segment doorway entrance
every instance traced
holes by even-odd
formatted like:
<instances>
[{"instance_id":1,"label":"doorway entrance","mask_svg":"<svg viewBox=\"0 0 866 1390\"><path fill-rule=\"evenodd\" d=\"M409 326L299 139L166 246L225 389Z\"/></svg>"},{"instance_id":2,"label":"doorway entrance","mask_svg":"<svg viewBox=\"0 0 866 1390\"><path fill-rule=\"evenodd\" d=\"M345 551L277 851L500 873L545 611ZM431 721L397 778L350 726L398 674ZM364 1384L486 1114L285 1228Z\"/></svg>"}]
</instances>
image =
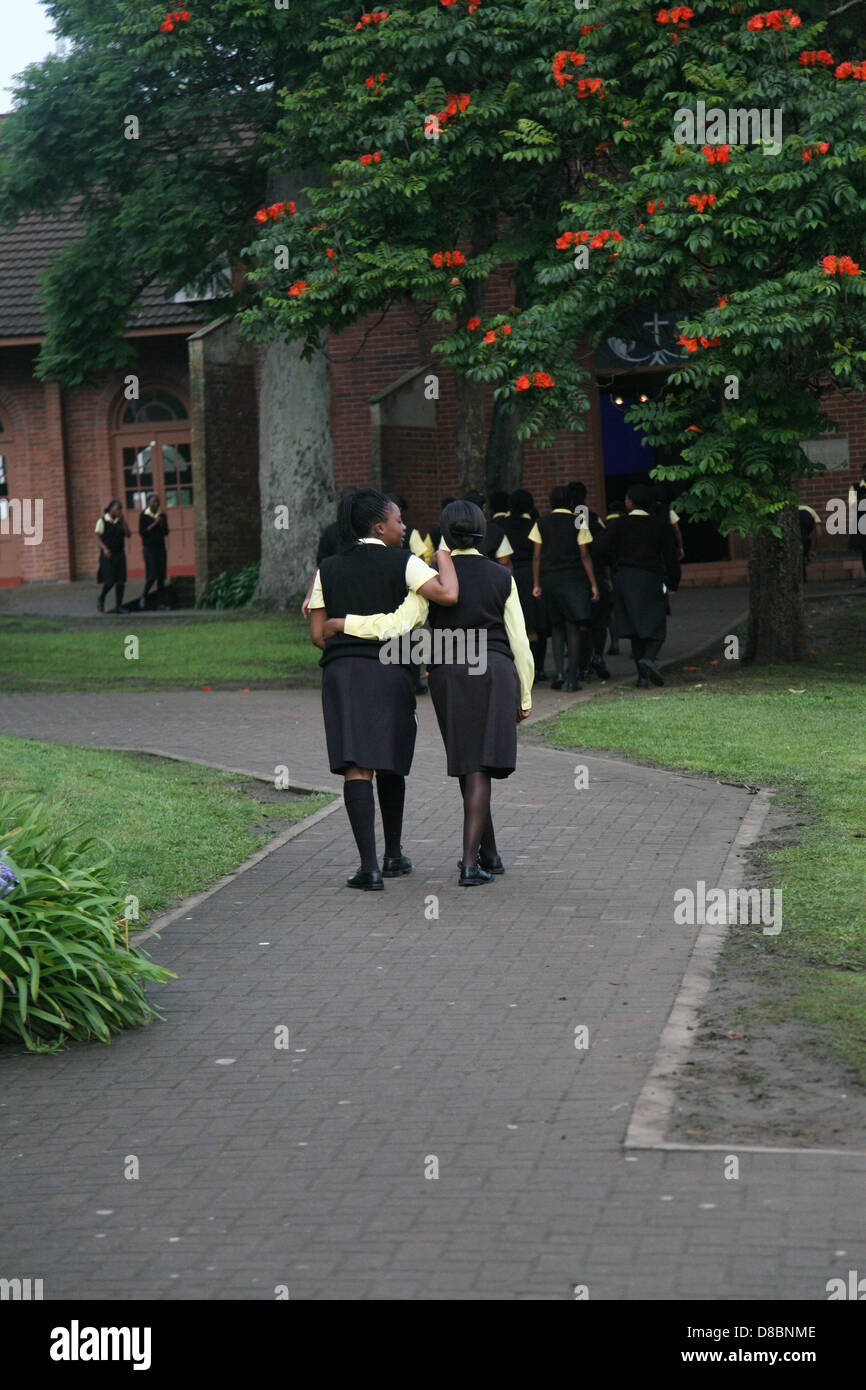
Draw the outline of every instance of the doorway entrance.
<instances>
[{"instance_id":1,"label":"doorway entrance","mask_svg":"<svg viewBox=\"0 0 866 1390\"><path fill-rule=\"evenodd\" d=\"M160 388L142 390L139 400L125 402L114 438L115 472L131 532L136 538L140 514L147 507L147 494L157 492L169 520L168 567L170 574L185 575L195 573L194 521L195 504L188 411L176 393ZM130 576L139 578L144 571L140 545L135 539L129 548Z\"/></svg>"},{"instance_id":2,"label":"doorway entrance","mask_svg":"<svg viewBox=\"0 0 866 1390\"><path fill-rule=\"evenodd\" d=\"M617 512L624 509L625 495L631 486L638 483L656 485L650 475L652 468L679 460L677 453L656 448L647 443L643 431L625 419L633 404L662 394L667 372L656 372L614 374L599 388L606 499L606 510ZM729 558L728 543L712 522L693 522L681 515L679 524L683 542L684 564L716 561ZM665 484L669 505L676 509L676 484Z\"/></svg>"}]
</instances>

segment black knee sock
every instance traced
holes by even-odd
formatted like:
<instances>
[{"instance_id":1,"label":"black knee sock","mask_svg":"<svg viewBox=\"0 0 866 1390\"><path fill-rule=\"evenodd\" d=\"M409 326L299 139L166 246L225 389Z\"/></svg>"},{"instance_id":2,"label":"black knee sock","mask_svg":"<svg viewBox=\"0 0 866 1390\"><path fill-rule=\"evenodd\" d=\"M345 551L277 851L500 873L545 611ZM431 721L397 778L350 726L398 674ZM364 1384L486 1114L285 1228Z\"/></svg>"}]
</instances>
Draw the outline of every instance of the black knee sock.
<instances>
[{"instance_id":1,"label":"black knee sock","mask_svg":"<svg viewBox=\"0 0 866 1390\"><path fill-rule=\"evenodd\" d=\"M99 596L99 602L104 603L105 599L113 586L114 585L108 584L103 586L101 592Z\"/></svg>"},{"instance_id":2,"label":"black knee sock","mask_svg":"<svg viewBox=\"0 0 866 1390\"><path fill-rule=\"evenodd\" d=\"M643 673L640 668L639 663L644 654L644 640L637 637L632 637L631 642L632 656L637 668L639 678L643 678Z\"/></svg>"},{"instance_id":3,"label":"black knee sock","mask_svg":"<svg viewBox=\"0 0 866 1390\"><path fill-rule=\"evenodd\" d=\"M468 867L475 865L483 834L490 816L490 799L491 783L489 775L481 771L466 774L465 779L461 777L464 805L463 863Z\"/></svg>"},{"instance_id":4,"label":"black knee sock","mask_svg":"<svg viewBox=\"0 0 866 1390\"><path fill-rule=\"evenodd\" d=\"M384 832L384 854L388 857L398 857L401 853L401 838L405 796L405 779L398 775L387 773L377 773L376 778L378 797Z\"/></svg>"},{"instance_id":5,"label":"black knee sock","mask_svg":"<svg viewBox=\"0 0 866 1390\"><path fill-rule=\"evenodd\" d=\"M657 639L644 639L644 656L650 660L654 661L660 650L662 645L661 641Z\"/></svg>"},{"instance_id":6,"label":"black knee sock","mask_svg":"<svg viewBox=\"0 0 866 1390\"><path fill-rule=\"evenodd\" d=\"M368 872L379 868L376 852L375 835L375 804L371 779L358 778L344 781L344 800L347 813L360 855L360 866L363 871Z\"/></svg>"},{"instance_id":7,"label":"black knee sock","mask_svg":"<svg viewBox=\"0 0 866 1390\"><path fill-rule=\"evenodd\" d=\"M118 584L116 590L116 605L118 609L122 607L125 588L125 584Z\"/></svg>"}]
</instances>

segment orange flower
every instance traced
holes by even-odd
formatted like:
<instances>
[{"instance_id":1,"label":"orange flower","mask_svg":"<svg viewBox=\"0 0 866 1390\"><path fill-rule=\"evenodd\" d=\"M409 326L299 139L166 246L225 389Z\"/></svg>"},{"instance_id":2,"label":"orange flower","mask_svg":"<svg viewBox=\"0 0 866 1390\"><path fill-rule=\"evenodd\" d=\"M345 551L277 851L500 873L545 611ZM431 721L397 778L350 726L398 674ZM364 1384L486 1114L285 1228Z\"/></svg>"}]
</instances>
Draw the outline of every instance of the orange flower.
<instances>
[{"instance_id":1,"label":"orange flower","mask_svg":"<svg viewBox=\"0 0 866 1390\"><path fill-rule=\"evenodd\" d=\"M290 296L298 297L306 291L308 287L307 283L303 280L299 280L290 287L288 292Z\"/></svg>"},{"instance_id":2,"label":"orange flower","mask_svg":"<svg viewBox=\"0 0 866 1390\"><path fill-rule=\"evenodd\" d=\"M481 321L480 317L475 316L470 318L467 325L468 331L474 331L480 327Z\"/></svg>"},{"instance_id":3,"label":"orange flower","mask_svg":"<svg viewBox=\"0 0 866 1390\"><path fill-rule=\"evenodd\" d=\"M529 376L524 374L517 378L515 382L515 389L518 391L523 391L530 388L530 381Z\"/></svg>"},{"instance_id":4,"label":"orange flower","mask_svg":"<svg viewBox=\"0 0 866 1390\"><path fill-rule=\"evenodd\" d=\"M483 344L491 344L495 342L495 332L489 330L485 335L483 339Z\"/></svg>"}]
</instances>

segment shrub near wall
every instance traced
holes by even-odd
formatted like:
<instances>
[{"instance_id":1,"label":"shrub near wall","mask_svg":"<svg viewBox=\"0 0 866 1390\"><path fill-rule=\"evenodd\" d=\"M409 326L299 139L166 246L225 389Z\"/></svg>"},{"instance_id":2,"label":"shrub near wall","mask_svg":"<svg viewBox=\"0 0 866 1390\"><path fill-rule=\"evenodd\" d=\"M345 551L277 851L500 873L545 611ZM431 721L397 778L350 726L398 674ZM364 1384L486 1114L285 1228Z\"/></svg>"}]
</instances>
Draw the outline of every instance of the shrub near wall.
<instances>
[{"instance_id":1,"label":"shrub near wall","mask_svg":"<svg viewBox=\"0 0 866 1390\"><path fill-rule=\"evenodd\" d=\"M148 1023L157 1015L145 996L144 982L163 982L175 976L127 944L128 924L124 917L125 895L110 869L108 846L92 837L75 837L74 831L60 836L51 827L49 811L31 797L12 797L0 794L0 1039L16 1039L35 1051L54 1050L70 1040L110 1040L111 1032Z\"/></svg>"}]
</instances>

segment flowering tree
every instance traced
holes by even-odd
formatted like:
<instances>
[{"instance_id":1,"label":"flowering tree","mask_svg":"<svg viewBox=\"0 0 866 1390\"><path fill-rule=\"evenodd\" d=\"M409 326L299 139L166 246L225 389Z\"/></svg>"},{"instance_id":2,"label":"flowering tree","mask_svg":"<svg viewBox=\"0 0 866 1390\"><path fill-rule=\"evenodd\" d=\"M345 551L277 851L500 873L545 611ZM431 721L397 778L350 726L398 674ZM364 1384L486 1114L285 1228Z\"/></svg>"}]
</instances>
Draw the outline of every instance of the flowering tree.
<instances>
[{"instance_id":1,"label":"flowering tree","mask_svg":"<svg viewBox=\"0 0 866 1390\"><path fill-rule=\"evenodd\" d=\"M748 655L763 660L791 660L804 656L799 534L792 487L810 468L799 442L835 428L821 404L829 394L866 385L865 288L859 262L866 205L864 64L828 47L826 21L811 22L791 9L762 12L707 3L650 11L636 0L605 7L605 23L581 45L609 94L604 106L609 159L586 178L576 199L564 201L559 233L538 276L545 292L515 326L511 347L517 365L542 339L554 364L570 353L578 333L600 341L631 306L650 303L676 312L683 363L666 377L659 394L631 411L629 418L677 459L654 474L678 483L683 512L751 535L750 572L751 607ZM539 403L547 433L568 418L568 405L552 390ZM624 54L642 93L616 78ZM500 392L516 398L518 387L502 369ZM540 127L536 137L540 154L549 133Z\"/></svg>"},{"instance_id":2,"label":"flowering tree","mask_svg":"<svg viewBox=\"0 0 866 1390\"><path fill-rule=\"evenodd\" d=\"M856 20L811 21L790 9L759 12L706 0L668 9L622 0L591 11L560 0L520 5L404 2L399 9L330 20L316 50L318 70L286 100L280 157L290 164L310 149L331 175L307 213L268 213L254 252L259 298L246 317L253 331L301 338L310 351L323 327L336 328L407 297L429 306L441 332L434 348L458 371L457 461L462 482L481 480L484 388L493 383L499 404L516 412L521 436L550 440L558 427L581 428L587 373L574 349L587 337L598 344L628 309L650 302L678 314L684 360L662 393L632 413L649 438L679 459L656 474L679 483L686 514L752 533L750 654L773 660L803 655L802 602L793 482L810 468L798 442L832 426L821 408L824 395L863 385L862 283L856 258L864 207L862 65L849 57ZM496 274L511 275L514 304L506 315L485 315L485 289Z\"/></svg>"}]
</instances>

